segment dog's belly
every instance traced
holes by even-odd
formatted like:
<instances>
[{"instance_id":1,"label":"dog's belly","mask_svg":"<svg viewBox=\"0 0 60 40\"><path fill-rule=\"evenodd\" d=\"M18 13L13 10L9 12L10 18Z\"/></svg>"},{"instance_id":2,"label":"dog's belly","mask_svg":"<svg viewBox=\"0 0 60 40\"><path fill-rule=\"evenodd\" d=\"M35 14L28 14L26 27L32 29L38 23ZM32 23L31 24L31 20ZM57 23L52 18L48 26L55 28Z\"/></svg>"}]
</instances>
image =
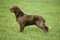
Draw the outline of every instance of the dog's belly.
<instances>
[{"instance_id":1,"label":"dog's belly","mask_svg":"<svg viewBox=\"0 0 60 40\"><path fill-rule=\"evenodd\" d=\"M32 25L36 24L35 23L34 21L26 21L25 24L25 26Z\"/></svg>"}]
</instances>

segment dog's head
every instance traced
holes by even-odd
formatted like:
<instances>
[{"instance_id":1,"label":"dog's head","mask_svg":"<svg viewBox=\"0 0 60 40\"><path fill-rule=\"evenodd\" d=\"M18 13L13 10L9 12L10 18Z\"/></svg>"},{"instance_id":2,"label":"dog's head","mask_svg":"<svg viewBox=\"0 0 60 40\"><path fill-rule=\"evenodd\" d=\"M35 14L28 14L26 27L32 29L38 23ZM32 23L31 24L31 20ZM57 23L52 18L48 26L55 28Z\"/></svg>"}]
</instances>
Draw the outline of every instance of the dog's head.
<instances>
[{"instance_id":1,"label":"dog's head","mask_svg":"<svg viewBox=\"0 0 60 40\"><path fill-rule=\"evenodd\" d=\"M16 13L21 12L21 9L17 6L12 6L14 7L10 8L10 11Z\"/></svg>"}]
</instances>

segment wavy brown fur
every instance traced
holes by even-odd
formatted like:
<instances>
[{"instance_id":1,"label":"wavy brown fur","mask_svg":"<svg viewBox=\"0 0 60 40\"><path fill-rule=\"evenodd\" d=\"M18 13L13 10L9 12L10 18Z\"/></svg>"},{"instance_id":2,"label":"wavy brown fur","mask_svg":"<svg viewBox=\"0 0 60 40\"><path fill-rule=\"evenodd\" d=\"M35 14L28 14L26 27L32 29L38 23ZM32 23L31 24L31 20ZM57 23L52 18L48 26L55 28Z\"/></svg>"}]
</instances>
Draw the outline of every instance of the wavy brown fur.
<instances>
[{"instance_id":1,"label":"wavy brown fur","mask_svg":"<svg viewBox=\"0 0 60 40\"><path fill-rule=\"evenodd\" d=\"M20 32L24 32L23 31L25 27L26 26L31 25L35 25L43 30L43 31L47 32L48 31L48 27L45 25L45 21L43 17L36 15L28 15L22 12L22 11L19 7L15 6L11 8L10 7L10 11L14 13L15 14L17 23L20 25Z\"/></svg>"}]
</instances>

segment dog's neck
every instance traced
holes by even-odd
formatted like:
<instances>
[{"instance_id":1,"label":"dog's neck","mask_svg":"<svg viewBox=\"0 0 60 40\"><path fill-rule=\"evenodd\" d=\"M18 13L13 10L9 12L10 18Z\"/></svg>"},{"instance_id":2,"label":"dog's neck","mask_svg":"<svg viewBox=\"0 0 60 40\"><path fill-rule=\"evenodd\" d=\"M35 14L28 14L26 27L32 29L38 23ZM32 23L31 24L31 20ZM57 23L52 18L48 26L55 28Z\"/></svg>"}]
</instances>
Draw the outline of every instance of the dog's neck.
<instances>
[{"instance_id":1,"label":"dog's neck","mask_svg":"<svg viewBox=\"0 0 60 40\"><path fill-rule=\"evenodd\" d=\"M18 17L23 16L25 14L21 11L17 11L19 12L15 12L15 16Z\"/></svg>"}]
</instances>

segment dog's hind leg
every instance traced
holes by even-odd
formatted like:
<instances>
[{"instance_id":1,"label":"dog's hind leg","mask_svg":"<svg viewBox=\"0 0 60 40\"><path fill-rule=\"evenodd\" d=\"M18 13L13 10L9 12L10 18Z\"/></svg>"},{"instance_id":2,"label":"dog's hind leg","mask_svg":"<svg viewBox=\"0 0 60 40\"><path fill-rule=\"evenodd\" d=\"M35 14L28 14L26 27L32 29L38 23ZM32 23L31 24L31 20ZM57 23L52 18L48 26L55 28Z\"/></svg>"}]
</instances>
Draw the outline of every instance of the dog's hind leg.
<instances>
[{"instance_id":1,"label":"dog's hind leg","mask_svg":"<svg viewBox=\"0 0 60 40\"><path fill-rule=\"evenodd\" d=\"M40 28L45 32L49 31L48 30L48 27L44 25L46 24L42 21L36 21L36 25Z\"/></svg>"}]
</instances>

